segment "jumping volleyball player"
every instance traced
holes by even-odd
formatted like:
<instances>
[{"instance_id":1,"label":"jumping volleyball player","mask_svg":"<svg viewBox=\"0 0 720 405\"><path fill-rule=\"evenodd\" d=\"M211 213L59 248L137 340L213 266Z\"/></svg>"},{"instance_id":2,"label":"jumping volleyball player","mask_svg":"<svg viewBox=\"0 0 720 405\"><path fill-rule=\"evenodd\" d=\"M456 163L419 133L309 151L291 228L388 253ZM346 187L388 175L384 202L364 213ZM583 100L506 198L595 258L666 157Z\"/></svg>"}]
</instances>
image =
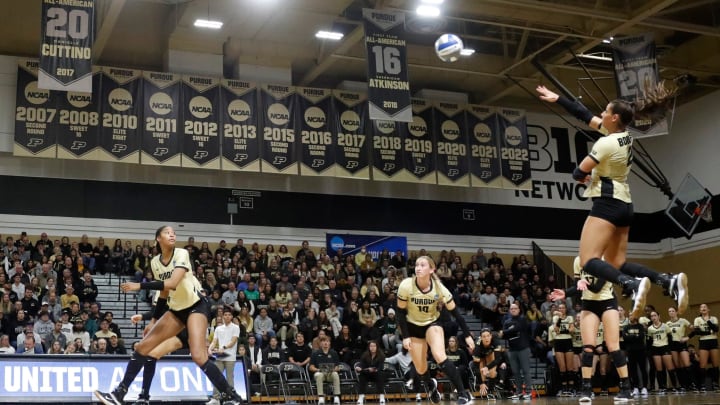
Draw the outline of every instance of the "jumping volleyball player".
<instances>
[{"instance_id":1,"label":"jumping volleyball player","mask_svg":"<svg viewBox=\"0 0 720 405\"><path fill-rule=\"evenodd\" d=\"M433 356L439 367L455 386L458 392L457 403L461 405L467 404L472 398L469 392L465 390L461 377L453 362L447 360L443 327L437 323L440 314L437 307L438 301L443 301L446 307L453 315L465 335L465 339L468 349L472 352L475 345L467 325L457 309L451 293L434 274L436 266L433 260L427 256L421 256L416 260L415 269L415 276L403 280L398 288L397 313L398 324L403 336L403 347L409 351L416 371L414 386L419 388L419 383L423 384L429 389L431 402L437 405L440 401L440 395L437 389L437 381L428 375L427 350L429 344Z\"/></svg>"},{"instance_id":2,"label":"jumping volleyball player","mask_svg":"<svg viewBox=\"0 0 720 405\"><path fill-rule=\"evenodd\" d=\"M126 369L125 375L119 386L109 393L95 392L96 397L106 405L122 405L129 386L135 378L143 366L163 355L152 351L186 328L188 335L188 343L193 361L202 369L214 385L221 393L221 405L240 405L243 401L229 385L217 366L209 360L206 348L205 336L208 324L209 306L207 299L201 295L202 287L193 274L189 254L186 249L175 248L176 238L173 228L165 225L156 231L155 238L161 249L161 253L152 259L151 265L156 281L139 283L123 283L120 288L125 292L144 290L157 290L161 291L156 308L156 312L168 308L159 318L147 335L137 344Z\"/></svg>"}]
</instances>

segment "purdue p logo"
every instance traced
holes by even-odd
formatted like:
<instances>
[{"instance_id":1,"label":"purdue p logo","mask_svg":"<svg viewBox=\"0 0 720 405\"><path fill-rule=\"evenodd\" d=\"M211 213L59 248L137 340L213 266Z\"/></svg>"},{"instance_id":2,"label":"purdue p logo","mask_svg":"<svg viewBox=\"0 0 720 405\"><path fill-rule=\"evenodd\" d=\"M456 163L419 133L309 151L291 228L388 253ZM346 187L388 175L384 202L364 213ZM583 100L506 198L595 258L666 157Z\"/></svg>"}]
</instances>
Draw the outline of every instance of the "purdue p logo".
<instances>
[{"instance_id":1,"label":"purdue p logo","mask_svg":"<svg viewBox=\"0 0 720 405\"><path fill-rule=\"evenodd\" d=\"M346 168L349 169L354 169L358 167L359 165L358 161L351 160L346 163Z\"/></svg>"},{"instance_id":2,"label":"purdue p logo","mask_svg":"<svg viewBox=\"0 0 720 405\"><path fill-rule=\"evenodd\" d=\"M382 170L388 172L386 171L391 171L395 169L395 164L393 163L385 163Z\"/></svg>"},{"instance_id":3,"label":"purdue p logo","mask_svg":"<svg viewBox=\"0 0 720 405\"><path fill-rule=\"evenodd\" d=\"M206 158L209 154L207 151L202 151L198 150L200 151L196 151L193 157L193 159L198 160L202 160Z\"/></svg>"},{"instance_id":4,"label":"purdue p logo","mask_svg":"<svg viewBox=\"0 0 720 405\"><path fill-rule=\"evenodd\" d=\"M170 149L162 147L157 147L153 153L153 156L160 157L161 157L168 154Z\"/></svg>"},{"instance_id":5,"label":"purdue p logo","mask_svg":"<svg viewBox=\"0 0 720 405\"><path fill-rule=\"evenodd\" d=\"M234 162L241 162L248 159L248 155L246 154L240 153L236 153L234 158L233 159Z\"/></svg>"},{"instance_id":6,"label":"purdue p logo","mask_svg":"<svg viewBox=\"0 0 720 405\"><path fill-rule=\"evenodd\" d=\"M427 168L423 166L418 166L413 170L414 174L419 175L420 175L424 174L427 170Z\"/></svg>"},{"instance_id":7,"label":"purdue p logo","mask_svg":"<svg viewBox=\"0 0 720 405\"><path fill-rule=\"evenodd\" d=\"M123 144L113 144L113 146L111 152L114 153L121 153L127 150L127 145Z\"/></svg>"},{"instance_id":8,"label":"purdue p logo","mask_svg":"<svg viewBox=\"0 0 720 405\"><path fill-rule=\"evenodd\" d=\"M458 176L459 172L459 170L457 169L452 169L448 170L448 177L454 177Z\"/></svg>"},{"instance_id":9,"label":"purdue p logo","mask_svg":"<svg viewBox=\"0 0 720 405\"><path fill-rule=\"evenodd\" d=\"M275 165L281 165L287 162L287 157L283 156L276 156L274 159L272 164Z\"/></svg>"},{"instance_id":10,"label":"purdue p logo","mask_svg":"<svg viewBox=\"0 0 720 405\"><path fill-rule=\"evenodd\" d=\"M311 165L312 168L319 168L325 165L325 160L323 159L314 159Z\"/></svg>"},{"instance_id":11,"label":"purdue p logo","mask_svg":"<svg viewBox=\"0 0 720 405\"><path fill-rule=\"evenodd\" d=\"M32 148L42 145L44 142L45 141L41 138L31 138L28 140L27 147Z\"/></svg>"},{"instance_id":12,"label":"purdue p logo","mask_svg":"<svg viewBox=\"0 0 720 405\"><path fill-rule=\"evenodd\" d=\"M73 142L70 148L72 150L81 150L85 148L87 144L85 141L76 141L78 140L74 141Z\"/></svg>"}]
</instances>

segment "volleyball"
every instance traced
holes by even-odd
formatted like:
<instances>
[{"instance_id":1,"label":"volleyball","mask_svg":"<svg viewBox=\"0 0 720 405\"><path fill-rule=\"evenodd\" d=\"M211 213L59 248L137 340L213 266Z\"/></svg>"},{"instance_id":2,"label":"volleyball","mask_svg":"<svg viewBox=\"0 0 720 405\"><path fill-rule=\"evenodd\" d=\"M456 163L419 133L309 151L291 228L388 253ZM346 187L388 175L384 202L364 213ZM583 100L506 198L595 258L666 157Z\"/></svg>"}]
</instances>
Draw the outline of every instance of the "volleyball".
<instances>
[{"instance_id":1,"label":"volleyball","mask_svg":"<svg viewBox=\"0 0 720 405\"><path fill-rule=\"evenodd\" d=\"M456 34L443 34L435 41L435 50L438 57L445 62L454 62L458 60L463 49L463 42Z\"/></svg>"}]
</instances>

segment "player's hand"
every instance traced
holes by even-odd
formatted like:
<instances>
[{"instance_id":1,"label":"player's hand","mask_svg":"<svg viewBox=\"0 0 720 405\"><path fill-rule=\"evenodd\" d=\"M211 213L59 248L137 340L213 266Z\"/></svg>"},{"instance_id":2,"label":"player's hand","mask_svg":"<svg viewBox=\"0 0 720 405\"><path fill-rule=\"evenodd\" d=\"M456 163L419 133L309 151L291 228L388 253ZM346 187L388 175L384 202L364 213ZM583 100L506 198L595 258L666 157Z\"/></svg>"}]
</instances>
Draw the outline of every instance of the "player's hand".
<instances>
[{"instance_id":1,"label":"player's hand","mask_svg":"<svg viewBox=\"0 0 720 405\"><path fill-rule=\"evenodd\" d=\"M479 392L480 396L484 396L487 395L488 389L487 385L484 383L482 383L479 388Z\"/></svg>"},{"instance_id":2,"label":"player's hand","mask_svg":"<svg viewBox=\"0 0 720 405\"><path fill-rule=\"evenodd\" d=\"M582 279L581 279L577 281L577 290L580 291L584 291L588 289L589 285L589 284L586 280Z\"/></svg>"},{"instance_id":3,"label":"player's hand","mask_svg":"<svg viewBox=\"0 0 720 405\"><path fill-rule=\"evenodd\" d=\"M142 321L142 317L143 318L141 314L134 314L136 315L132 315L130 319L133 324L136 324Z\"/></svg>"},{"instance_id":4,"label":"player's hand","mask_svg":"<svg viewBox=\"0 0 720 405\"><path fill-rule=\"evenodd\" d=\"M140 283L131 282L121 283L120 287L123 292L128 293L126 292L139 291L140 289Z\"/></svg>"},{"instance_id":5,"label":"player's hand","mask_svg":"<svg viewBox=\"0 0 720 405\"><path fill-rule=\"evenodd\" d=\"M552 301L560 300L565 299L565 291L561 289L555 289L550 293L550 297Z\"/></svg>"},{"instance_id":6,"label":"player's hand","mask_svg":"<svg viewBox=\"0 0 720 405\"><path fill-rule=\"evenodd\" d=\"M540 85L536 87L536 91L539 93L541 101L542 100L548 102L555 102L559 99L559 95L551 91L544 86Z\"/></svg>"},{"instance_id":7,"label":"player's hand","mask_svg":"<svg viewBox=\"0 0 720 405\"><path fill-rule=\"evenodd\" d=\"M407 337L408 338L404 338L402 344L403 342L403 346L406 350L410 350L411 338Z\"/></svg>"},{"instance_id":8,"label":"player's hand","mask_svg":"<svg viewBox=\"0 0 720 405\"><path fill-rule=\"evenodd\" d=\"M470 352L473 352L475 347L475 344L473 336L469 335L467 337L466 335L465 341Z\"/></svg>"}]
</instances>

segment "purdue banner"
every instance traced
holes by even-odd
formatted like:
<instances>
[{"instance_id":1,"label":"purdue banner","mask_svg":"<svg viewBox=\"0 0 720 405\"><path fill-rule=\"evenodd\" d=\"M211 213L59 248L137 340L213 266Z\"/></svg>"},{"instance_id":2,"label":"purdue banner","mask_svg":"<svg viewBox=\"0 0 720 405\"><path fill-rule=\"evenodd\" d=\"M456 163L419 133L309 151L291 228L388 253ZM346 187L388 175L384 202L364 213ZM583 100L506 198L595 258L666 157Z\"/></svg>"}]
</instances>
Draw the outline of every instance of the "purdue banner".
<instances>
[{"instance_id":1,"label":"purdue banner","mask_svg":"<svg viewBox=\"0 0 720 405\"><path fill-rule=\"evenodd\" d=\"M390 12L371 9L363 9L366 49L368 65L369 117L373 120L386 120L412 122L411 97L407 67L407 54L406 43L403 38L404 32L405 14L401 12Z\"/></svg>"},{"instance_id":2,"label":"purdue banner","mask_svg":"<svg viewBox=\"0 0 720 405\"><path fill-rule=\"evenodd\" d=\"M332 110L332 90L324 89L298 87L297 93L300 139L300 175L315 176L321 175L330 176L335 176L335 152L332 131L334 114Z\"/></svg>"},{"instance_id":3,"label":"purdue banner","mask_svg":"<svg viewBox=\"0 0 720 405\"><path fill-rule=\"evenodd\" d=\"M372 156L373 180L380 181L392 181L409 180L404 170L403 149L403 140L398 127L402 124L391 121L377 120L372 122L373 133L372 144Z\"/></svg>"},{"instance_id":4,"label":"purdue banner","mask_svg":"<svg viewBox=\"0 0 720 405\"><path fill-rule=\"evenodd\" d=\"M298 174L296 138L296 107L295 87L291 86L277 85L263 85L261 95L261 110L264 114L263 131L263 136L261 144L262 172L267 173Z\"/></svg>"},{"instance_id":5,"label":"purdue banner","mask_svg":"<svg viewBox=\"0 0 720 405\"><path fill-rule=\"evenodd\" d=\"M530 166L526 118L525 111L521 110L505 108L498 108L499 116L498 116L500 139L500 155L504 188L519 189L529 189L531 186L531 173Z\"/></svg>"},{"instance_id":6,"label":"purdue banner","mask_svg":"<svg viewBox=\"0 0 720 405\"><path fill-rule=\"evenodd\" d=\"M181 163L183 167L213 169L220 169L219 116L217 109L220 103L219 79L215 78L187 75L182 77L182 84L181 99L183 124L182 135L182 156Z\"/></svg>"},{"instance_id":7,"label":"purdue banner","mask_svg":"<svg viewBox=\"0 0 720 405\"><path fill-rule=\"evenodd\" d=\"M431 129L433 120L433 111L432 104L426 100L418 99L412 99L413 121L407 124L401 123L398 124L400 135L403 140L403 157L404 165L407 175L400 178L401 180L406 181L434 184L437 182L435 170L434 139Z\"/></svg>"},{"instance_id":8,"label":"purdue banner","mask_svg":"<svg viewBox=\"0 0 720 405\"><path fill-rule=\"evenodd\" d=\"M260 172L260 142L258 134L257 87L252 83L235 80L222 79L220 113L221 111L223 133L222 146L222 170Z\"/></svg>"},{"instance_id":9,"label":"purdue banner","mask_svg":"<svg viewBox=\"0 0 720 405\"><path fill-rule=\"evenodd\" d=\"M98 156L98 160L128 163L139 163L140 124L142 123L142 100L141 96L142 72L138 70L132 70L106 67L102 67L101 90L100 102L101 120Z\"/></svg>"},{"instance_id":10,"label":"purdue banner","mask_svg":"<svg viewBox=\"0 0 720 405\"><path fill-rule=\"evenodd\" d=\"M39 88L90 93L92 89L92 56L91 51L94 40L94 7L95 1L89 0L60 1L52 0L42 0L42 6L39 81Z\"/></svg>"},{"instance_id":11,"label":"purdue banner","mask_svg":"<svg viewBox=\"0 0 720 405\"><path fill-rule=\"evenodd\" d=\"M468 137L465 116L465 108L457 103L439 102L435 106L435 116L433 122L433 131L437 136L436 148L438 184L445 185L470 186L468 147Z\"/></svg>"},{"instance_id":12,"label":"purdue banner","mask_svg":"<svg viewBox=\"0 0 720 405\"><path fill-rule=\"evenodd\" d=\"M141 163L148 165L181 166L180 146L178 135L178 127L180 92L180 76L173 73L143 72L143 89L144 125L141 140Z\"/></svg>"},{"instance_id":13,"label":"purdue banner","mask_svg":"<svg viewBox=\"0 0 720 405\"><path fill-rule=\"evenodd\" d=\"M615 38L612 43L612 49L617 91L620 98L630 101L643 98L645 90L656 87L659 77L656 50L653 32L639 35ZM636 137L642 137L660 135L666 135L668 131L668 123L665 117L654 119L636 119L630 127L631 134Z\"/></svg>"},{"instance_id":14,"label":"purdue banner","mask_svg":"<svg viewBox=\"0 0 720 405\"><path fill-rule=\"evenodd\" d=\"M472 187L489 187L502 188L502 173L499 149L499 139L500 135L496 111L493 107L477 105L468 105L466 116L467 124L467 129L469 133L469 143L470 153L469 168Z\"/></svg>"},{"instance_id":15,"label":"purdue banner","mask_svg":"<svg viewBox=\"0 0 720 405\"><path fill-rule=\"evenodd\" d=\"M342 177L362 179L369 179L369 152L368 147L371 139L367 122L368 111L367 96L363 94L338 90L334 90L335 106L334 133L335 143L336 169L335 173L336 177Z\"/></svg>"},{"instance_id":16,"label":"purdue banner","mask_svg":"<svg viewBox=\"0 0 720 405\"><path fill-rule=\"evenodd\" d=\"M58 148L57 153L57 158L68 159L97 160L99 158L98 154L100 117L100 90L101 74L99 68L94 68L94 73L92 77L92 93L78 93L72 91L60 92L57 101L59 123L57 137Z\"/></svg>"},{"instance_id":17,"label":"purdue banner","mask_svg":"<svg viewBox=\"0 0 720 405\"><path fill-rule=\"evenodd\" d=\"M56 106L56 99L60 93L38 88L38 81L37 77L39 64L37 60L18 60L18 69L16 100L15 129L13 154L17 156L28 156L52 158L56 158L56 137L59 119Z\"/></svg>"}]
</instances>

